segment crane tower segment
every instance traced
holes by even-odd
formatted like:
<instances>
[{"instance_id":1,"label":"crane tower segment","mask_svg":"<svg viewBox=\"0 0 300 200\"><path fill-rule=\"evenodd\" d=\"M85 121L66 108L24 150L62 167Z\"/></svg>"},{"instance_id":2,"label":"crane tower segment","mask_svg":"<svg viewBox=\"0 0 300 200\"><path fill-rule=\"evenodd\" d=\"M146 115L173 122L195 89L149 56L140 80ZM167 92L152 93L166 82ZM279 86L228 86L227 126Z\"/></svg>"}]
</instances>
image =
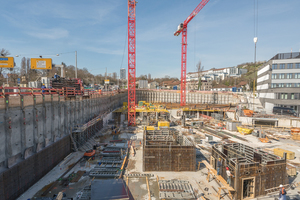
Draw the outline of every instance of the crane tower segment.
<instances>
[{"instance_id":1,"label":"crane tower segment","mask_svg":"<svg viewBox=\"0 0 300 200\"><path fill-rule=\"evenodd\" d=\"M135 81L136 83L136 18L135 11L136 1L134 0L128 0L128 126L135 125L136 125L136 112L135 108L136 96Z\"/></svg>"},{"instance_id":2,"label":"crane tower segment","mask_svg":"<svg viewBox=\"0 0 300 200\"><path fill-rule=\"evenodd\" d=\"M181 32L182 34L182 39L181 58L181 102L180 101L181 106L187 105L186 104L186 82L187 56L187 26L188 24L200 11L209 1L210 0L202 0L189 16L187 18L184 22L180 24L174 34L176 36L180 35Z\"/></svg>"}]
</instances>

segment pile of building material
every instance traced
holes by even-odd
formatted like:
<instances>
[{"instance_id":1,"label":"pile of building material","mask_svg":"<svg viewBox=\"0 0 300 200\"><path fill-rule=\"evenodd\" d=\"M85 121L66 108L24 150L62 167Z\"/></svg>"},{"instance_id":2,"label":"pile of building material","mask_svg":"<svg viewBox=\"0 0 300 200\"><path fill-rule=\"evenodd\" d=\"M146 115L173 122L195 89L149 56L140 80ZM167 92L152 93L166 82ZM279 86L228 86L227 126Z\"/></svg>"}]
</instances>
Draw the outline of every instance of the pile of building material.
<instances>
[{"instance_id":1,"label":"pile of building material","mask_svg":"<svg viewBox=\"0 0 300 200\"><path fill-rule=\"evenodd\" d=\"M123 168L126 162L128 153L128 144L126 140L119 140L122 142L118 143L110 143L99 153L102 157L99 161L97 166L96 166L90 171L89 175L90 177L101 178L113 178L120 177L123 171Z\"/></svg>"},{"instance_id":2,"label":"pile of building material","mask_svg":"<svg viewBox=\"0 0 300 200\"><path fill-rule=\"evenodd\" d=\"M188 181L172 180L159 180L159 198L168 200L169 199L196 199L194 193L193 189L191 185Z\"/></svg>"}]
</instances>

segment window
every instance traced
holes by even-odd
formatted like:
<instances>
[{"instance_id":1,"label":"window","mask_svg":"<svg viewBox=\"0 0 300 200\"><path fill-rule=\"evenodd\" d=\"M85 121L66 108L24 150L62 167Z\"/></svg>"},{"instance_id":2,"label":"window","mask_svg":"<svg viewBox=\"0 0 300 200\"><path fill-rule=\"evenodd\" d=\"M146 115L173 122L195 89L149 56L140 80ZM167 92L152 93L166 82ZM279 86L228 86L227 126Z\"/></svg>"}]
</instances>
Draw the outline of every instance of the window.
<instances>
[{"instance_id":1,"label":"window","mask_svg":"<svg viewBox=\"0 0 300 200\"><path fill-rule=\"evenodd\" d=\"M276 93L276 99L280 99L280 93Z\"/></svg>"},{"instance_id":2,"label":"window","mask_svg":"<svg viewBox=\"0 0 300 200\"><path fill-rule=\"evenodd\" d=\"M293 64L292 63L288 63L287 66L288 69L292 69L293 68Z\"/></svg>"},{"instance_id":3,"label":"window","mask_svg":"<svg viewBox=\"0 0 300 200\"><path fill-rule=\"evenodd\" d=\"M300 67L300 63L295 63L295 68L299 69Z\"/></svg>"},{"instance_id":4,"label":"window","mask_svg":"<svg viewBox=\"0 0 300 200\"><path fill-rule=\"evenodd\" d=\"M291 93L291 99L293 100L295 96L295 94L293 93Z\"/></svg>"},{"instance_id":5,"label":"window","mask_svg":"<svg viewBox=\"0 0 300 200\"><path fill-rule=\"evenodd\" d=\"M292 87L292 83L286 83L286 87Z\"/></svg>"},{"instance_id":6,"label":"window","mask_svg":"<svg viewBox=\"0 0 300 200\"><path fill-rule=\"evenodd\" d=\"M295 73L295 79L300 79L300 73Z\"/></svg>"},{"instance_id":7,"label":"window","mask_svg":"<svg viewBox=\"0 0 300 200\"><path fill-rule=\"evenodd\" d=\"M295 87L300 87L300 83L295 83Z\"/></svg>"},{"instance_id":8,"label":"window","mask_svg":"<svg viewBox=\"0 0 300 200\"><path fill-rule=\"evenodd\" d=\"M276 79L277 78L277 74L272 74L272 79Z\"/></svg>"},{"instance_id":9,"label":"window","mask_svg":"<svg viewBox=\"0 0 300 200\"><path fill-rule=\"evenodd\" d=\"M284 84L283 83L279 83L278 86L279 87L284 87Z\"/></svg>"},{"instance_id":10,"label":"window","mask_svg":"<svg viewBox=\"0 0 300 200\"><path fill-rule=\"evenodd\" d=\"M284 99L287 99L288 95L286 92L284 95Z\"/></svg>"},{"instance_id":11,"label":"window","mask_svg":"<svg viewBox=\"0 0 300 200\"><path fill-rule=\"evenodd\" d=\"M279 66L280 69L285 69L285 64L280 64L280 68Z\"/></svg>"},{"instance_id":12,"label":"window","mask_svg":"<svg viewBox=\"0 0 300 200\"><path fill-rule=\"evenodd\" d=\"M279 74L279 79L284 79L284 74L282 73L283 74Z\"/></svg>"},{"instance_id":13,"label":"window","mask_svg":"<svg viewBox=\"0 0 300 200\"><path fill-rule=\"evenodd\" d=\"M292 73L288 73L286 78L288 79L292 79L293 75Z\"/></svg>"},{"instance_id":14,"label":"window","mask_svg":"<svg viewBox=\"0 0 300 200\"><path fill-rule=\"evenodd\" d=\"M277 64L272 64L272 69L277 69ZM300 64L300 63L299 62L299 64Z\"/></svg>"},{"instance_id":15,"label":"window","mask_svg":"<svg viewBox=\"0 0 300 200\"><path fill-rule=\"evenodd\" d=\"M281 93L281 98L279 99L284 99L284 95L285 94Z\"/></svg>"}]
</instances>

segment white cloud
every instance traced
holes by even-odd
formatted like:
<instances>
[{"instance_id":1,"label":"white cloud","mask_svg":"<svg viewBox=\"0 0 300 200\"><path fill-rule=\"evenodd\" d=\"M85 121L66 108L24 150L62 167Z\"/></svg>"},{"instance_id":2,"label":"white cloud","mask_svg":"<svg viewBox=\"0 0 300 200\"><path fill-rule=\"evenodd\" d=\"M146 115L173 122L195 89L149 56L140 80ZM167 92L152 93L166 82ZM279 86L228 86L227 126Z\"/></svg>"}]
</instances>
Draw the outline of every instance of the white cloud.
<instances>
[{"instance_id":1,"label":"white cloud","mask_svg":"<svg viewBox=\"0 0 300 200\"><path fill-rule=\"evenodd\" d=\"M49 39L54 40L62 38L68 37L69 33L67 30L59 28L52 28L50 29L34 29L31 31L25 31L25 33L33 37L39 38L42 39Z\"/></svg>"}]
</instances>

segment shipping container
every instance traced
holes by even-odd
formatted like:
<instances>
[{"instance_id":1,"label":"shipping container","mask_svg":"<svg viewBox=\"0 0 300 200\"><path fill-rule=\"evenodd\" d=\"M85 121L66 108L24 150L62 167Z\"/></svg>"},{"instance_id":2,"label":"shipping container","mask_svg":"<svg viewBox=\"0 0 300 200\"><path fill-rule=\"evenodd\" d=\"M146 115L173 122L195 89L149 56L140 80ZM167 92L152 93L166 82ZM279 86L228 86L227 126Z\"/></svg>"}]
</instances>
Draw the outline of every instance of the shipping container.
<instances>
[{"instance_id":1,"label":"shipping container","mask_svg":"<svg viewBox=\"0 0 300 200\"><path fill-rule=\"evenodd\" d=\"M159 121L158 123L158 127L170 127L170 123L167 121Z\"/></svg>"}]
</instances>

